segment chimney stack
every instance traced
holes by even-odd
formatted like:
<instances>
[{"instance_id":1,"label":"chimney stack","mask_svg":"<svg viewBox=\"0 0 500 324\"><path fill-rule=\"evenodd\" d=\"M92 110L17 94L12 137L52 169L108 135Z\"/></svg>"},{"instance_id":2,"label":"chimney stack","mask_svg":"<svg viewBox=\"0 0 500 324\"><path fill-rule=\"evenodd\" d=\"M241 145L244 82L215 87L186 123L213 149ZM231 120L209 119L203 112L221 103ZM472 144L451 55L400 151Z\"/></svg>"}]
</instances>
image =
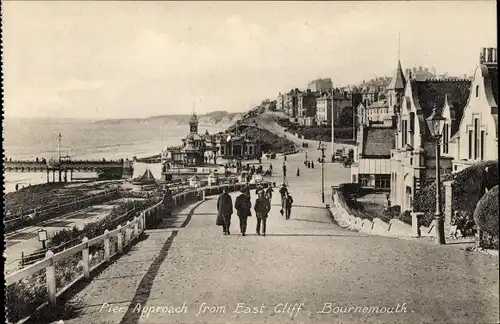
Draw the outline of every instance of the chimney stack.
<instances>
[{"instance_id":1,"label":"chimney stack","mask_svg":"<svg viewBox=\"0 0 500 324\"><path fill-rule=\"evenodd\" d=\"M486 48L481 48L480 55L480 63L484 63L486 60Z\"/></svg>"},{"instance_id":2,"label":"chimney stack","mask_svg":"<svg viewBox=\"0 0 500 324\"><path fill-rule=\"evenodd\" d=\"M422 66L419 66L419 71L422 71Z\"/></svg>"}]
</instances>

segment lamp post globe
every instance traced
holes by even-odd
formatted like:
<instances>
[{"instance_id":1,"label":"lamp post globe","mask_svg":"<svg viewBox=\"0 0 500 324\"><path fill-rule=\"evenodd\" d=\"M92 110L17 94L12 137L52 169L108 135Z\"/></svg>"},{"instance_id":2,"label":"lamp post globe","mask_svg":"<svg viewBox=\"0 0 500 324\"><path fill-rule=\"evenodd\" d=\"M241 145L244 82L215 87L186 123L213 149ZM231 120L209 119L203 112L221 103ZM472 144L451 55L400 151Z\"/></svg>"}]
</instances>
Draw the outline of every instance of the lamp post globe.
<instances>
[{"instance_id":1,"label":"lamp post globe","mask_svg":"<svg viewBox=\"0 0 500 324\"><path fill-rule=\"evenodd\" d=\"M434 140L438 140L441 137L446 120L437 109L438 108L434 108L432 113L426 120L428 126L431 134Z\"/></svg>"},{"instance_id":2,"label":"lamp post globe","mask_svg":"<svg viewBox=\"0 0 500 324\"><path fill-rule=\"evenodd\" d=\"M443 130L446 120L441 114L441 112L434 108L432 113L426 120L430 133L431 137L435 142L435 156L436 160L435 164L436 168L435 170L436 184L436 199L435 222L435 237L436 243L441 244L445 244L444 226L444 222L443 217L441 210L440 177L440 142Z\"/></svg>"}]
</instances>

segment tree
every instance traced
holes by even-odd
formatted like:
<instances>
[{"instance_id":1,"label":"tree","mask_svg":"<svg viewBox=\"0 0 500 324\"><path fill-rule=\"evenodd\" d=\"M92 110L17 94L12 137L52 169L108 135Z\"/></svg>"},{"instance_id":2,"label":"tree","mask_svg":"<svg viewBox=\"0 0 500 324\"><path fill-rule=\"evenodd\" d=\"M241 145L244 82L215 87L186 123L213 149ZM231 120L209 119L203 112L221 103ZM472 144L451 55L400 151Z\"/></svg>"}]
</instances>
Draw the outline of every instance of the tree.
<instances>
[{"instance_id":1,"label":"tree","mask_svg":"<svg viewBox=\"0 0 500 324\"><path fill-rule=\"evenodd\" d=\"M338 125L342 125L346 126L348 125L352 125L353 121L353 111L351 107L344 107L339 114L337 120L335 120L335 124Z\"/></svg>"}]
</instances>

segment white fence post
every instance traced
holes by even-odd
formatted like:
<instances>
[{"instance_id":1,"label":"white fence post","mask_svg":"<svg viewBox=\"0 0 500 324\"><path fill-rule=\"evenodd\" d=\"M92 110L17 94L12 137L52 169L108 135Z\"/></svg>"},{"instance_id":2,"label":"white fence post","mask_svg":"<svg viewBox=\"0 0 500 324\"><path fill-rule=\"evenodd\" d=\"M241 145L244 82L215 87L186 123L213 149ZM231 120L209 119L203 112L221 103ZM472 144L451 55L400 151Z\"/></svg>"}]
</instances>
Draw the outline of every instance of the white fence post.
<instances>
[{"instance_id":1,"label":"white fence post","mask_svg":"<svg viewBox=\"0 0 500 324\"><path fill-rule=\"evenodd\" d=\"M145 214L143 211L141 214L142 219L141 223L142 223L141 233L145 231L146 229L146 219Z\"/></svg>"},{"instance_id":2,"label":"white fence post","mask_svg":"<svg viewBox=\"0 0 500 324\"><path fill-rule=\"evenodd\" d=\"M134 237L137 238L138 238L139 234L139 226L138 222L140 221L140 218L136 216L134 219Z\"/></svg>"},{"instance_id":3,"label":"white fence post","mask_svg":"<svg viewBox=\"0 0 500 324\"><path fill-rule=\"evenodd\" d=\"M109 231L107 228L104 232L105 236L106 235L104 239L104 258L106 262L109 262L110 260L110 244Z\"/></svg>"},{"instance_id":4,"label":"white fence post","mask_svg":"<svg viewBox=\"0 0 500 324\"><path fill-rule=\"evenodd\" d=\"M122 240L123 240L122 234L122 230L121 225L118 225L117 230L118 228L117 239L117 248L120 254L121 253L123 252L123 244Z\"/></svg>"},{"instance_id":5,"label":"white fence post","mask_svg":"<svg viewBox=\"0 0 500 324\"><path fill-rule=\"evenodd\" d=\"M143 227L142 219L143 221L142 214L144 212L141 212L138 217L138 222L137 220L138 228L139 233L142 233Z\"/></svg>"},{"instance_id":6,"label":"white fence post","mask_svg":"<svg viewBox=\"0 0 500 324\"><path fill-rule=\"evenodd\" d=\"M206 190L203 190L203 201L207 200L206 199Z\"/></svg>"},{"instance_id":7,"label":"white fence post","mask_svg":"<svg viewBox=\"0 0 500 324\"><path fill-rule=\"evenodd\" d=\"M56 293L57 291L55 273L55 266L53 260L50 265L46 268L46 280L47 286L48 300L50 304L50 305L55 306L56 304ZM50 250L49 249L46 253L46 259L52 259L54 253Z\"/></svg>"},{"instance_id":8,"label":"white fence post","mask_svg":"<svg viewBox=\"0 0 500 324\"><path fill-rule=\"evenodd\" d=\"M84 237L82 241L85 245L84 249L82 251L82 256L83 260L82 261L84 277L86 278L90 278L89 250L88 243L88 238L86 237Z\"/></svg>"},{"instance_id":9,"label":"white fence post","mask_svg":"<svg viewBox=\"0 0 500 324\"><path fill-rule=\"evenodd\" d=\"M130 242L131 236L130 221L127 221L125 229L125 246L127 246Z\"/></svg>"}]
</instances>

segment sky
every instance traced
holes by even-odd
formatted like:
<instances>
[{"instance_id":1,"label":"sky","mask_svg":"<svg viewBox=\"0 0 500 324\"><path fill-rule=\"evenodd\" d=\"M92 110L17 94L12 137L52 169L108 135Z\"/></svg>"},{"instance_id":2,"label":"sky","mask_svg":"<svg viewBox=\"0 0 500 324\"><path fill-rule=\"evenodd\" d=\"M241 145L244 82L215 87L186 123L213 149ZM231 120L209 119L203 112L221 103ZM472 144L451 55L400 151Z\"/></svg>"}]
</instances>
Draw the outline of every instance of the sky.
<instances>
[{"instance_id":1,"label":"sky","mask_svg":"<svg viewBox=\"0 0 500 324\"><path fill-rule=\"evenodd\" d=\"M438 74L447 73L458 76L471 75L478 63L480 47L496 47L496 5L495 1L394 2L312 2L146 2L8 1L3 3L4 112L6 117L119 118L143 118L155 115L191 113L193 107L198 114L222 109L231 112L246 111L267 98L275 100L279 93L295 88L305 89L309 81L322 77L330 77L336 86L352 84L377 76L392 75L398 61L398 46L403 69L421 65L436 69Z\"/></svg>"}]
</instances>

